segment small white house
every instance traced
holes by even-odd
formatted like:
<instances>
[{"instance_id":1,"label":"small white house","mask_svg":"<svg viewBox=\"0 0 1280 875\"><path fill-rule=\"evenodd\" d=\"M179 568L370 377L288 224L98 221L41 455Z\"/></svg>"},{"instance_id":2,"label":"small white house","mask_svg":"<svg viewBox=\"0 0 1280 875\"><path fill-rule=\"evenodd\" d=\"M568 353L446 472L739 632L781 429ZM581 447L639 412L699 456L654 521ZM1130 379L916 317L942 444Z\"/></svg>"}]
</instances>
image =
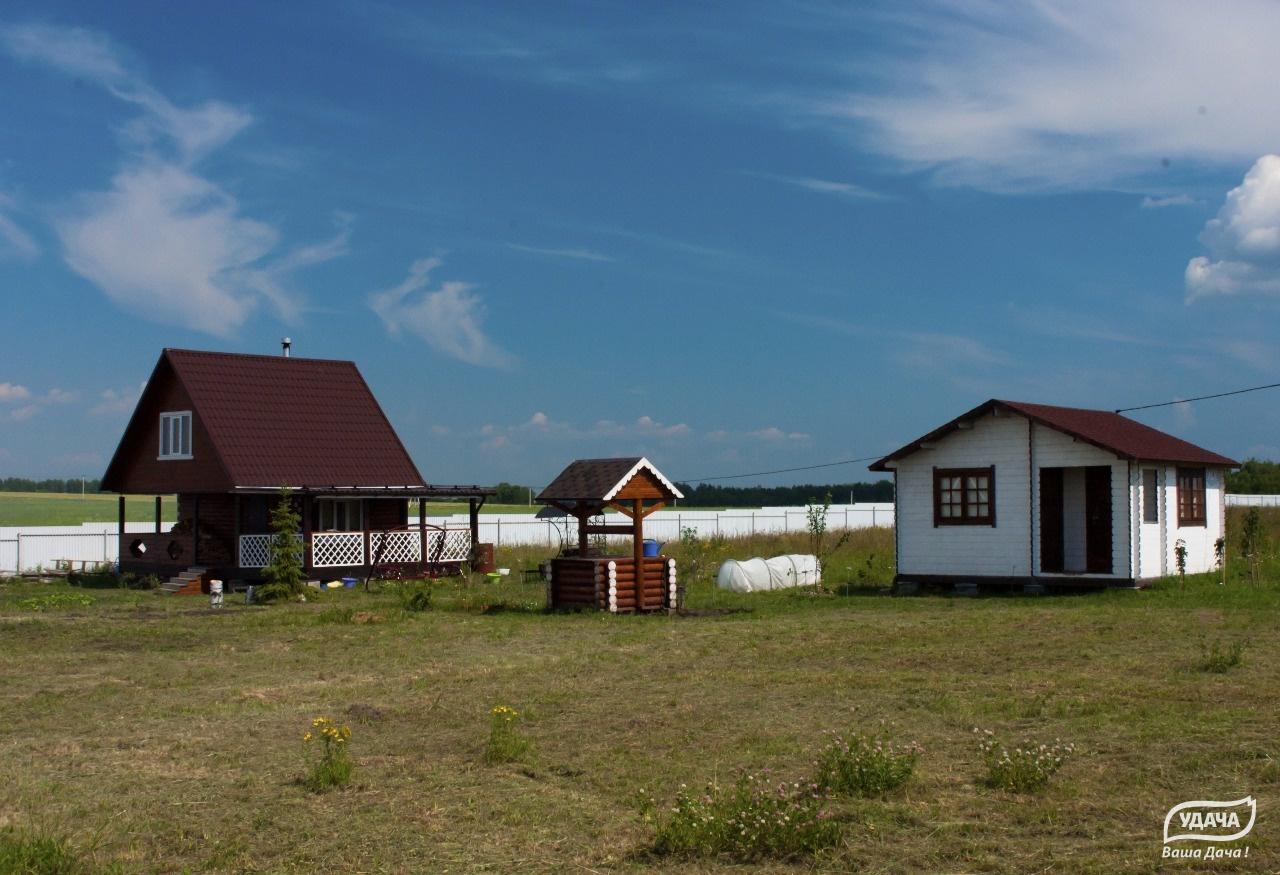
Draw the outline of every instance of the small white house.
<instances>
[{"instance_id":1,"label":"small white house","mask_svg":"<svg viewBox=\"0 0 1280 875\"><path fill-rule=\"evenodd\" d=\"M1216 566L1215 544L1224 534L1226 472L1240 463L1112 412L992 399L872 464L871 471L893 472L895 482L897 583L1074 584L1128 586L1177 572L1178 544L1186 548L1186 573L1206 572Z\"/></svg>"}]
</instances>

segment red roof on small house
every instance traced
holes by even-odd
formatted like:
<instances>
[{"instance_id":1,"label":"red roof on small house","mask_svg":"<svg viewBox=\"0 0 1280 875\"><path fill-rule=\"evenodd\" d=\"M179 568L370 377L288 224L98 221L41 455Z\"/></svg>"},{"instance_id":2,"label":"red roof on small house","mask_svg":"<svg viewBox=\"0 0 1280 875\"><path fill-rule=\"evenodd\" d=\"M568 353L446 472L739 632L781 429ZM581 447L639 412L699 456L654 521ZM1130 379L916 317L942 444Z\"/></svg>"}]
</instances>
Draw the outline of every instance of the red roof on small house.
<instances>
[{"instance_id":1,"label":"red roof on small house","mask_svg":"<svg viewBox=\"0 0 1280 875\"><path fill-rule=\"evenodd\" d=\"M421 487L425 482L355 364L349 361L165 349L102 482L105 489L115 489L131 450L130 433L149 424L138 421L151 414L147 395L171 378L184 390L228 481L227 487ZM153 447L141 449L154 457Z\"/></svg>"},{"instance_id":2,"label":"red roof on small house","mask_svg":"<svg viewBox=\"0 0 1280 875\"><path fill-rule=\"evenodd\" d=\"M1211 466L1238 467L1240 463L1114 412L992 399L879 460L869 467L874 471L887 471L886 463L914 453L924 444L937 440L957 429L961 423L971 421L998 409L1010 411L1111 452L1124 459L1155 461Z\"/></svg>"}]
</instances>

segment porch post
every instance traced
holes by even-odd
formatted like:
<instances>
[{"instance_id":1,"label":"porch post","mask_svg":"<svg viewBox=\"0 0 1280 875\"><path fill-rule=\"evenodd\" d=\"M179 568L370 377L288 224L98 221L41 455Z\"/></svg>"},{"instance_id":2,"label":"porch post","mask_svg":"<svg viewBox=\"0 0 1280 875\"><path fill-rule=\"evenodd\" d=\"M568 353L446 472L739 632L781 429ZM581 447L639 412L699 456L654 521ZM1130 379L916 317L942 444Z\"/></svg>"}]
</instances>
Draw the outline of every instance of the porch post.
<instances>
[{"instance_id":1,"label":"porch post","mask_svg":"<svg viewBox=\"0 0 1280 875\"><path fill-rule=\"evenodd\" d=\"M371 576L371 571L372 557L370 551L371 545L368 506L369 503L367 498L361 498L360 503L363 534L364 563L366 579Z\"/></svg>"},{"instance_id":2,"label":"porch post","mask_svg":"<svg viewBox=\"0 0 1280 875\"><path fill-rule=\"evenodd\" d=\"M233 536L234 564L238 571L241 565L240 556L241 516L241 510L240 495L236 493L233 497Z\"/></svg>"},{"instance_id":3,"label":"porch post","mask_svg":"<svg viewBox=\"0 0 1280 875\"><path fill-rule=\"evenodd\" d=\"M472 549L473 553L479 542L479 508L475 496L469 498L469 524L471 532Z\"/></svg>"},{"instance_id":4,"label":"porch post","mask_svg":"<svg viewBox=\"0 0 1280 875\"><path fill-rule=\"evenodd\" d=\"M644 506L643 499L637 498L633 500L633 558L635 569L636 612L641 613L644 607L644 568L643 545L643 528Z\"/></svg>"},{"instance_id":5,"label":"porch post","mask_svg":"<svg viewBox=\"0 0 1280 875\"><path fill-rule=\"evenodd\" d=\"M200 546L200 494L198 493L194 496L193 509L193 545L192 564L197 566L199 562Z\"/></svg>"},{"instance_id":6,"label":"porch post","mask_svg":"<svg viewBox=\"0 0 1280 875\"><path fill-rule=\"evenodd\" d=\"M311 529L312 507L312 497L308 494L304 493L301 498L302 505L303 565L304 571L310 574L312 570L311 564L312 560Z\"/></svg>"},{"instance_id":7,"label":"porch post","mask_svg":"<svg viewBox=\"0 0 1280 875\"><path fill-rule=\"evenodd\" d=\"M122 492L118 498L118 565L123 562L126 550L125 546L126 528L126 497ZM17 572L21 572L20 560Z\"/></svg>"},{"instance_id":8,"label":"porch post","mask_svg":"<svg viewBox=\"0 0 1280 875\"><path fill-rule=\"evenodd\" d=\"M155 534L161 534L162 520L162 497L158 495L155 498Z\"/></svg>"},{"instance_id":9,"label":"porch post","mask_svg":"<svg viewBox=\"0 0 1280 875\"><path fill-rule=\"evenodd\" d=\"M588 545L587 522L589 518L585 509L579 504L577 517L578 521L578 553L579 557L586 557L588 553Z\"/></svg>"},{"instance_id":10,"label":"porch post","mask_svg":"<svg viewBox=\"0 0 1280 875\"><path fill-rule=\"evenodd\" d=\"M428 560L428 548L426 532L425 515L425 497L419 496L418 502L419 518L418 527L420 542L420 564L424 570Z\"/></svg>"}]
</instances>

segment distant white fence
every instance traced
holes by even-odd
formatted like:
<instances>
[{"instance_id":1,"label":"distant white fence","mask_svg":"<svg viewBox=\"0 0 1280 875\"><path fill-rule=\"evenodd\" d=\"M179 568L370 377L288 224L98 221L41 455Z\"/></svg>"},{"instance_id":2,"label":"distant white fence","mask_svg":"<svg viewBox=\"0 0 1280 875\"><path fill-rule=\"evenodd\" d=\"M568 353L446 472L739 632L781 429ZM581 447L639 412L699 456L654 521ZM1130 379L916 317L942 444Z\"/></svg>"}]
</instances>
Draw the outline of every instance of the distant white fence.
<instances>
[{"instance_id":1,"label":"distant white fence","mask_svg":"<svg viewBox=\"0 0 1280 875\"><path fill-rule=\"evenodd\" d=\"M753 535L807 531L807 507L767 507L756 509L703 510L678 508L657 511L644 519L644 536L663 542L679 541L682 529L693 529L701 537L741 537ZM577 540L576 522L573 518L537 519L531 514L481 514L479 521L479 542L502 546L542 546L556 549L565 543L575 545ZM872 527L893 527L895 506L891 503L858 503L832 506L827 511L827 530L854 529ZM467 513L444 518L429 517L428 521L436 525L446 524L451 528L467 524ZM614 522L625 522L625 517L611 517ZM416 524L416 518L410 518L410 526Z\"/></svg>"},{"instance_id":2,"label":"distant white fence","mask_svg":"<svg viewBox=\"0 0 1280 875\"><path fill-rule=\"evenodd\" d=\"M1227 494L1225 503L1230 506L1280 507L1280 495L1268 494L1245 495Z\"/></svg>"},{"instance_id":3,"label":"distant white fence","mask_svg":"<svg viewBox=\"0 0 1280 875\"><path fill-rule=\"evenodd\" d=\"M0 573L53 568L58 560L86 561L111 565L118 561L118 537L115 523L85 523L80 526L0 528ZM806 507L772 507L755 509L705 510L680 508L657 511L644 520L645 536L662 542L679 541L681 531L689 527L702 536L743 537L748 535L807 531ZM571 519L537 520L532 513L518 514L481 514L479 524L479 541L500 546L543 546L556 550L564 543L576 544L576 522ZM893 503L861 503L829 507L827 518L828 530L894 526ZM468 527L467 513L443 517L428 517L428 523L453 529ZM127 523L127 533L154 532L154 522ZM410 526L416 525L416 518L410 517Z\"/></svg>"}]
</instances>

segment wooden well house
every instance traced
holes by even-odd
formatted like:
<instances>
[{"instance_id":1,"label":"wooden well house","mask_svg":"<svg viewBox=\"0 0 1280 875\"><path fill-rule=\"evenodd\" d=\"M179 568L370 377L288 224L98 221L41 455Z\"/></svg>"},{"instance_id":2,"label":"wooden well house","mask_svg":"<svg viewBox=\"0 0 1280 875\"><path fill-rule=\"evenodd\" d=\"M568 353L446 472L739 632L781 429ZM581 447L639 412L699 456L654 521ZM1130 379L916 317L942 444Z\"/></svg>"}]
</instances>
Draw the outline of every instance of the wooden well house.
<instances>
[{"instance_id":1,"label":"wooden well house","mask_svg":"<svg viewBox=\"0 0 1280 875\"><path fill-rule=\"evenodd\" d=\"M578 545L551 561L549 569L549 603L552 608L590 607L615 613L672 610L678 606L675 561L663 555L644 556L644 517L683 496L675 486L644 457L576 460L536 497L541 501L577 519ZM592 550L592 536L631 536L633 546L629 554L610 555L610 549ZM617 511L626 522L610 523L602 516L608 507Z\"/></svg>"}]
</instances>

